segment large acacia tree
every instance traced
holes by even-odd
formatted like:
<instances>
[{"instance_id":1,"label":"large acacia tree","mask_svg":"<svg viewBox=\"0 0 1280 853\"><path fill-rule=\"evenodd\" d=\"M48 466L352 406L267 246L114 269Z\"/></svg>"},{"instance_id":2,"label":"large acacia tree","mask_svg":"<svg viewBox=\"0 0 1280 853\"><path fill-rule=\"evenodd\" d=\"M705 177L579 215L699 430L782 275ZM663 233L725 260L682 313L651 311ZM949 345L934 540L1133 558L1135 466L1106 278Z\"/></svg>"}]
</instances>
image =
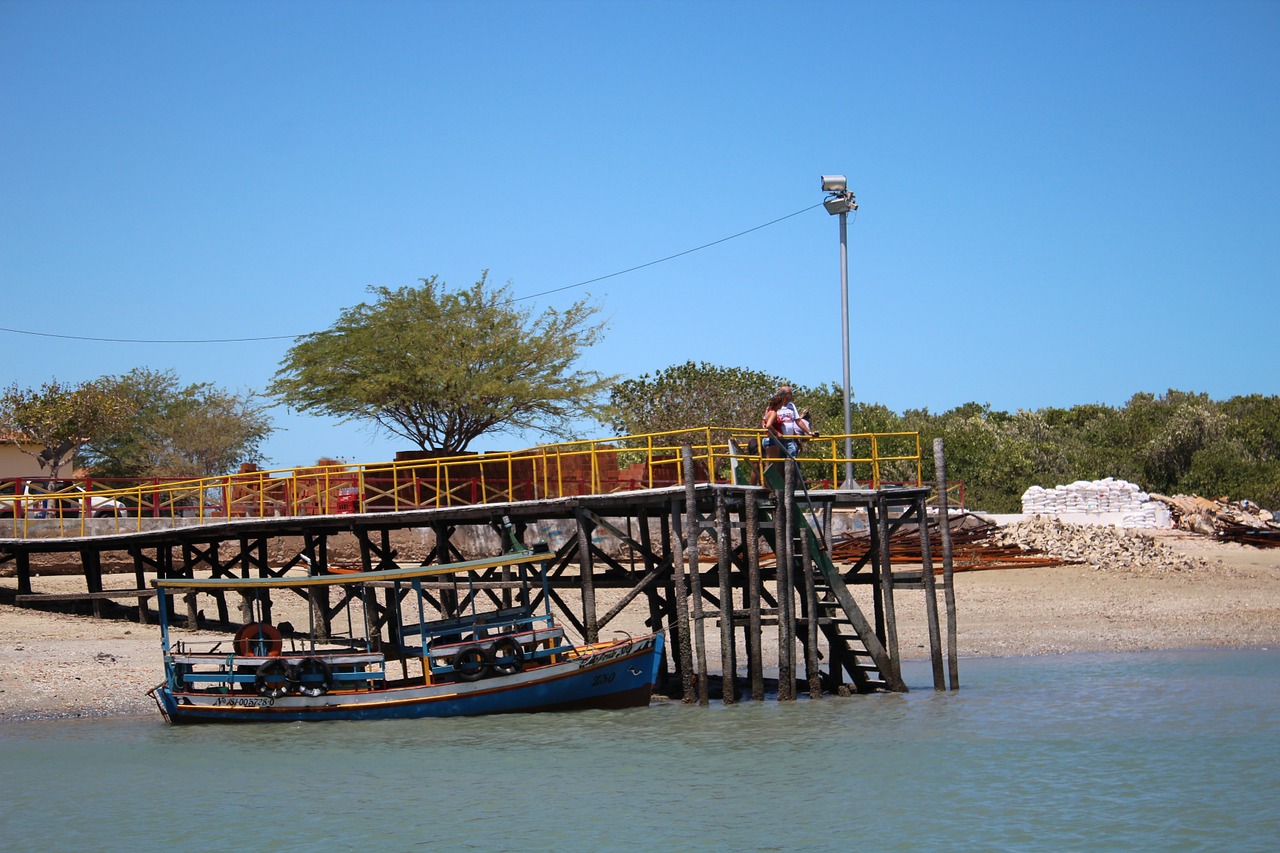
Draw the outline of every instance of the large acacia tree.
<instances>
[{"instance_id":1,"label":"large acacia tree","mask_svg":"<svg viewBox=\"0 0 1280 853\"><path fill-rule=\"evenodd\" d=\"M462 452L476 438L487 433L530 430L563 436L574 421L597 412L599 396L614 379L575 367L582 353L600 338L605 324L594 320L599 308L582 299L563 311L548 309L537 315L516 306L509 288L490 285L487 272L472 287L453 291L435 276L402 288L369 287L373 299L344 310L331 328L296 339L268 391L296 410L374 424L427 450Z\"/></svg>"}]
</instances>

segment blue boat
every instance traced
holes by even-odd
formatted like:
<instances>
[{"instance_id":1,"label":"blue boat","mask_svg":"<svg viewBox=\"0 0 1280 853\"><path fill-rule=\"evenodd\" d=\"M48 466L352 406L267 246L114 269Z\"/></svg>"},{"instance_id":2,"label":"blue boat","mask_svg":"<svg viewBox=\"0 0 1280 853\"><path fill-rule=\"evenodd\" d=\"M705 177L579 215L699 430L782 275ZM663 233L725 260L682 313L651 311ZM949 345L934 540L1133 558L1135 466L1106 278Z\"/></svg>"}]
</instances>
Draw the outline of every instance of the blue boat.
<instances>
[{"instance_id":1,"label":"blue boat","mask_svg":"<svg viewBox=\"0 0 1280 853\"><path fill-rule=\"evenodd\" d=\"M521 551L501 556L448 564L352 573L258 578L162 579L153 582L161 594L217 591L244 593L256 618L239 629L230 641L202 643L172 639L167 607L160 607L165 681L148 691L169 723L399 719L546 711L640 707L648 705L663 653L662 634L573 645L551 614L546 585L546 552ZM364 613L380 611L373 594L381 588L391 590L394 607L382 609L398 617L388 641L377 631L362 631L362 636L319 639L314 624L305 634L265 619L270 590L306 591L325 587L342 589L345 596L366 602ZM486 611L476 608L479 573L507 566L519 573L518 602ZM467 610L436 619L424 583L438 589L446 578ZM540 581L542 608L536 612L531 593Z\"/></svg>"}]
</instances>

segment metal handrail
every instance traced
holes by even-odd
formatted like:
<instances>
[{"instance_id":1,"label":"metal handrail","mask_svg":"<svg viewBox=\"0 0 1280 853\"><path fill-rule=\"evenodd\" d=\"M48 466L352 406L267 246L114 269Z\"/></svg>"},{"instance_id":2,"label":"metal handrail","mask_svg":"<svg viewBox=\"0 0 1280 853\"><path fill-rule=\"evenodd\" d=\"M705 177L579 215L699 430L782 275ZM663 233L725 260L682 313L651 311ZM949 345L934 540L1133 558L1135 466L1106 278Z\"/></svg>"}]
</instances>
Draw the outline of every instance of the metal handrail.
<instances>
[{"instance_id":1,"label":"metal handrail","mask_svg":"<svg viewBox=\"0 0 1280 853\"><path fill-rule=\"evenodd\" d=\"M26 538L31 521L56 522L59 536L142 530L144 518L178 519L195 524L234 517L297 516L358 512L376 512L611 493L631 489L683 484L682 447L690 443L698 482L732 482L731 462L763 463L759 450L765 430L707 426L542 445L520 450L366 463L250 471L213 477L175 480L147 479L106 489L104 479L64 480L66 487L40 490L32 484L50 482L50 478L16 478L0 489L0 515L0 537ZM888 479L921 483L921 444L918 432L821 436L804 440L798 460L809 482L835 484L846 463L852 463L860 481L874 488ZM110 501L120 509L90 523L92 508ZM851 438L856 454L850 459L841 454L845 438ZM43 513L31 510L39 500L45 504Z\"/></svg>"}]
</instances>

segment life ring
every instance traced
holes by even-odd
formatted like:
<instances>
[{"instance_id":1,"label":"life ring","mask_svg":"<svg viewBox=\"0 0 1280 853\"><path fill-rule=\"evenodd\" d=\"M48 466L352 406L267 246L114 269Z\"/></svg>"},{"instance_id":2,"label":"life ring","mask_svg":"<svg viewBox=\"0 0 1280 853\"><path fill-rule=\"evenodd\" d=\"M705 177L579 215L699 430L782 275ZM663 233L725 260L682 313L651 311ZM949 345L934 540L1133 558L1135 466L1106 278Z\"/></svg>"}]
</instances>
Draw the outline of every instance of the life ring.
<instances>
[{"instance_id":1,"label":"life ring","mask_svg":"<svg viewBox=\"0 0 1280 853\"><path fill-rule=\"evenodd\" d=\"M245 625L236 633L233 643L233 647L238 655L244 657L278 657L282 650L282 634L278 629L266 622L257 622Z\"/></svg>"},{"instance_id":2,"label":"life ring","mask_svg":"<svg viewBox=\"0 0 1280 853\"><path fill-rule=\"evenodd\" d=\"M486 676L491 669L491 662L489 658L481 647L473 644L460 649L454 656L451 662L458 680L469 682L474 682Z\"/></svg>"},{"instance_id":3,"label":"life ring","mask_svg":"<svg viewBox=\"0 0 1280 853\"><path fill-rule=\"evenodd\" d=\"M491 651L491 662L494 670L498 673L504 675L511 675L522 671L524 663L524 651L519 641L509 635L496 640Z\"/></svg>"},{"instance_id":4,"label":"life ring","mask_svg":"<svg viewBox=\"0 0 1280 853\"><path fill-rule=\"evenodd\" d=\"M330 667L324 660L316 658L305 658L294 667L290 668L288 680L295 686L298 692L307 697L318 697L326 694L332 686L332 679Z\"/></svg>"},{"instance_id":5,"label":"life ring","mask_svg":"<svg viewBox=\"0 0 1280 853\"><path fill-rule=\"evenodd\" d=\"M254 685L256 691L259 695L273 699L281 698L292 690L288 677L288 668L283 659L275 658L262 664L256 671Z\"/></svg>"}]
</instances>

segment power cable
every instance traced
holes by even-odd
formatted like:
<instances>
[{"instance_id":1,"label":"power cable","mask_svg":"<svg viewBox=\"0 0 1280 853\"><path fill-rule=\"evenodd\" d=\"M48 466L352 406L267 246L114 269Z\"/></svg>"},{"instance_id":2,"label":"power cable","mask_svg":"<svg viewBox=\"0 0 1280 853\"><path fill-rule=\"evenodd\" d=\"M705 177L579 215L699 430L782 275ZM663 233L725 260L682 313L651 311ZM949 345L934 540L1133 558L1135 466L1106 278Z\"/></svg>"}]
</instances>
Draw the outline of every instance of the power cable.
<instances>
[{"instance_id":1,"label":"power cable","mask_svg":"<svg viewBox=\"0 0 1280 853\"><path fill-rule=\"evenodd\" d=\"M511 302L528 300L581 287L601 281L620 276L663 263L730 241L805 213L822 205L818 203L751 228L659 259L576 283L512 299ZM202 339L134 339L70 335L0 327L0 332L59 339L97 342L139 344L207 344L240 343L295 339L303 334L232 338Z\"/></svg>"},{"instance_id":2,"label":"power cable","mask_svg":"<svg viewBox=\"0 0 1280 853\"><path fill-rule=\"evenodd\" d=\"M511 301L521 301L564 291L622 275L662 263L711 247L762 229L807 212L822 205L819 203L806 208L732 235L656 260L616 272L573 284L517 298Z\"/></svg>"}]
</instances>

